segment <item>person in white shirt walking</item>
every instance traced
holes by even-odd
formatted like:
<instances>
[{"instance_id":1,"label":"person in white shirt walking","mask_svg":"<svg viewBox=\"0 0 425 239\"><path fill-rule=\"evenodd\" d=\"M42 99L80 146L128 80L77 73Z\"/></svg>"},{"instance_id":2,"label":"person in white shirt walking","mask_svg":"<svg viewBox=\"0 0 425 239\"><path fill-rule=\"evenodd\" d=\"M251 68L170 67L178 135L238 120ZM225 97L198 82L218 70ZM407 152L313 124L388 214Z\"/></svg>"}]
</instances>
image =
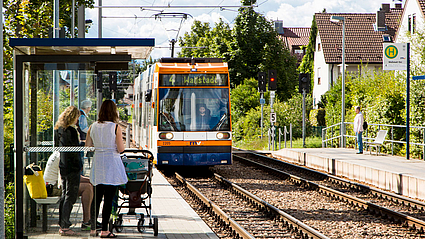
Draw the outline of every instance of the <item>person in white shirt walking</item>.
<instances>
[{"instance_id":1,"label":"person in white shirt walking","mask_svg":"<svg viewBox=\"0 0 425 239\"><path fill-rule=\"evenodd\" d=\"M363 147L362 136L362 132L364 131L363 127L364 119L362 112L360 110L360 106L356 106L355 109L356 115L354 119L354 133L355 131L359 152L358 150L357 154L363 154Z\"/></svg>"}]
</instances>

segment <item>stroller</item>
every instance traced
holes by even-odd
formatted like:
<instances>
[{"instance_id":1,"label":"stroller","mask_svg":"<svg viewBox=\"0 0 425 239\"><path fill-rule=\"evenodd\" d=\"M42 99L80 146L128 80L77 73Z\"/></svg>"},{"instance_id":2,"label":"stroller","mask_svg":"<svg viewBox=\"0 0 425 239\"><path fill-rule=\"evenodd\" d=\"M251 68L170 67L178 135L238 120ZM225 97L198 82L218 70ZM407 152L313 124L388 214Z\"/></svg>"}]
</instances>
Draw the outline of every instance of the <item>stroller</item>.
<instances>
[{"instance_id":1,"label":"stroller","mask_svg":"<svg viewBox=\"0 0 425 239\"><path fill-rule=\"evenodd\" d=\"M152 210L151 202L152 186L151 187L152 181L153 155L149 150L126 149L121 157L129 180L125 185L118 187L121 193L118 197L117 210L115 219L111 218L109 222L109 228L112 233L113 229L121 233L124 227L137 227L137 229L140 233L144 232L146 228L153 228L154 232L154 236L158 236L158 218L153 216L151 212ZM123 225L123 215L135 215L138 219L137 225ZM144 208L146 211L146 216L149 222L145 225L145 214L135 212L137 208ZM121 208L128 208L128 213L121 213Z\"/></svg>"}]
</instances>

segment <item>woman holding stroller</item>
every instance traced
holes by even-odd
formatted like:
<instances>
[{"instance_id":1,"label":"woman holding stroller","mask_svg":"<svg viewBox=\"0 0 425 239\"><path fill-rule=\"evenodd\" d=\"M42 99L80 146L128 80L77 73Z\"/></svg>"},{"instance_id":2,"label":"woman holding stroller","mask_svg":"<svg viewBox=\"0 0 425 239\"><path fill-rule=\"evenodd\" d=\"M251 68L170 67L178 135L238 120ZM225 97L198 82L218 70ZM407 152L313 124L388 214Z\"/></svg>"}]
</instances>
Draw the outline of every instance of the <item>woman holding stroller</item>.
<instances>
[{"instance_id":1,"label":"woman holding stroller","mask_svg":"<svg viewBox=\"0 0 425 239\"><path fill-rule=\"evenodd\" d=\"M95 146L95 151L92 164L90 180L94 187L96 208L96 218L98 217L100 205L103 198L102 223L101 238L114 238L117 236L108 230L108 225L112 208L113 199L116 194L119 185L125 184L128 182L124 166L120 157L120 152L123 152L125 148L122 137L122 129L117 125L119 118L116 104L110 100L105 100L101 106L98 117L98 121L92 124L89 129L87 134L86 143L86 147ZM96 231L92 229L90 235L96 236ZM91 228L95 228L94 224Z\"/></svg>"}]
</instances>

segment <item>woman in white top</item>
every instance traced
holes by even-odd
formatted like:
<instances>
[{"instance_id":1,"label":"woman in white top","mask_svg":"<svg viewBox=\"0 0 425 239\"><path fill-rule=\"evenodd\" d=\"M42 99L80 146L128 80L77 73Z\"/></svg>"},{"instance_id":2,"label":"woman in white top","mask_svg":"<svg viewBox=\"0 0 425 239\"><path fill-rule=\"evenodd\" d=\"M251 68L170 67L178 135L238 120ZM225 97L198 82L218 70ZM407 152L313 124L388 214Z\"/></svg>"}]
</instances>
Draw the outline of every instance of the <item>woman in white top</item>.
<instances>
[{"instance_id":1,"label":"woman in white top","mask_svg":"<svg viewBox=\"0 0 425 239\"><path fill-rule=\"evenodd\" d=\"M108 231L108 224L112 208L112 203L113 199L116 194L118 186L127 183L127 177L124 166L120 157L120 152L123 152L125 148L122 137L122 130L117 124L119 118L116 104L110 100L105 100L99 110L98 121L92 124L88 131L86 141L86 147L95 146L95 151L90 176L90 180L94 187L96 202L96 218L98 217L100 205L103 197L104 203L102 213L102 225L101 238L113 238L117 236ZM96 231L92 230L90 235L96 235ZM95 229L95 224L91 226Z\"/></svg>"}]
</instances>

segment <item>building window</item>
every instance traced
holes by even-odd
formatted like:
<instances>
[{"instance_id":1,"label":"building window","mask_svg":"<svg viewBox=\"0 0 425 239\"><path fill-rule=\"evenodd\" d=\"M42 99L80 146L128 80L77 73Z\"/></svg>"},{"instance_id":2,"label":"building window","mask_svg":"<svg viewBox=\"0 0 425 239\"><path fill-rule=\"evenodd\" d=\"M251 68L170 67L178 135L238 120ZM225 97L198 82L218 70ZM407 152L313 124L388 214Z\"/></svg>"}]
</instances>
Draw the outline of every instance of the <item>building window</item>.
<instances>
[{"instance_id":1,"label":"building window","mask_svg":"<svg viewBox=\"0 0 425 239\"><path fill-rule=\"evenodd\" d=\"M412 34L416 33L415 32L416 22L416 15L414 14L410 15L408 17L408 31Z\"/></svg>"},{"instance_id":2,"label":"building window","mask_svg":"<svg viewBox=\"0 0 425 239\"><path fill-rule=\"evenodd\" d=\"M318 77L318 85L321 85L321 77Z\"/></svg>"},{"instance_id":3,"label":"building window","mask_svg":"<svg viewBox=\"0 0 425 239\"><path fill-rule=\"evenodd\" d=\"M320 50L321 52L321 43L318 43L318 48L317 46L319 52Z\"/></svg>"}]
</instances>

